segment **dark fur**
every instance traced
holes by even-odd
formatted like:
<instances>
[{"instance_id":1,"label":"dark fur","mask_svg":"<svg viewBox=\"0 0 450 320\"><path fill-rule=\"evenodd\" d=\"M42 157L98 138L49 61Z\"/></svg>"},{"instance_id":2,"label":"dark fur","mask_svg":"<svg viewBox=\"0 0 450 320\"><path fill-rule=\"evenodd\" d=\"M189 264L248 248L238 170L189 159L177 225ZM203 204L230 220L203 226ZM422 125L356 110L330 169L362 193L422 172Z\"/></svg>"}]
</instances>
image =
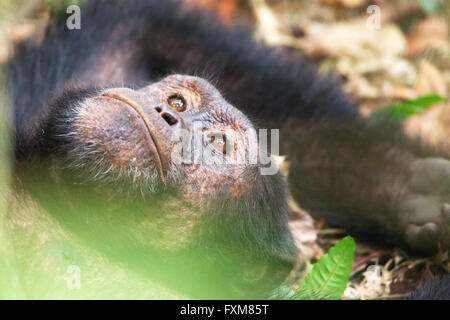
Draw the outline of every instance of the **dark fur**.
<instances>
[{"instance_id":1,"label":"dark fur","mask_svg":"<svg viewBox=\"0 0 450 320\"><path fill-rule=\"evenodd\" d=\"M440 277L434 278L436 279L429 280L409 297L410 300L450 300L450 274L447 274Z\"/></svg>"},{"instance_id":2,"label":"dark fur","mask_svg":"<svg viewBox=\"0 0 450 320\"><path fill-rule=\"evenodd\" d=\"M62 105L67 105L100 88L123 84L132 87L139 87L171 73L192 74L211 77L228 101L255 119L261 127L281 128L281 154L287 154L292 164L290 183L293 194L304 208L319 216L325 217L334 225L346 227L351 233L387 244L403 245L392 226L392 215L396 210L395 193L390 186L403 183L407 178L406 168L411 161L409 157L395 156L406 152L414 157L437 155L441 153L406 139L395 124L367 123L360 119L354 103L342 93L339 81L334 76L320 77L313 62L301 56L289 59L282 57L273 49L253 43L250 32L246 30L228 30L214 20L196 12L184 9L175 1L136 1L121 4L117 1L91 1L82 10L82 30L68 31L60 20L49 27L42 44L28 42L16 47L10 66L10 81L15 120L15 151L17 160L32 159L39 162L42 155L59 150L64 141L53 133L61 129L54 126ZM258 241L267 242L257 223L254 231L262 235ZM272 248L280 251L279 243Z\"/></svg>"}]
</instances>

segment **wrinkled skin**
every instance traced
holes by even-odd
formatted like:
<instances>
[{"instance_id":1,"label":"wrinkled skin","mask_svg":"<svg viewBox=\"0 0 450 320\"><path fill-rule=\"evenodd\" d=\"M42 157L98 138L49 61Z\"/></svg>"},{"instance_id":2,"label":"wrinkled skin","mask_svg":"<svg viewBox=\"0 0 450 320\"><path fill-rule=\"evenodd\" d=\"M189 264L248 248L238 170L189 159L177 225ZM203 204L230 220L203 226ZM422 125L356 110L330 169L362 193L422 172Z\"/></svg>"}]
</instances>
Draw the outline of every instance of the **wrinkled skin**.
<instances>
[{"instance_id":1,"label":"wrinkled skin","mask_svg":"<svg viewBox=\"0 0 450 320\"><path fill-rule=\"evenodd\" d=\"M247 186L242 179L257 173L259 167L238 163L234 154L225 154L207 139L208 135L225 133L228 129L240 135L253 128L249 120L239 111L225 101L218 91L205 80L194 77L174 75L136 91L125 88L115 88L107 89L99 95L86 99L83 103L74 125L73 158L84 165L85 159L91 157L89 161L97 164L99 170L105 171L105 175L118 175L123 174L146 185L174 184L186 201L201 203L203 198L216 196L221 192L228 198L237 197L246 192ZM201 127L202 140L200 146L212 149L210 154L225 158L222 165L219 161L197 164L193 162L193 155L189 157L190 163L174 164L173 153L179 149L174 150L181 141L182 134L194 132L194 124ZM176 98L185 103L185 110L178 112L169 105L168 100ZM251 146L236 146L245 142L237 139L228 143L234 142L233 147L247 149ZM193 154L197 142L193 141L194 146L190 150Z\"/></svg>"}]
</instances>

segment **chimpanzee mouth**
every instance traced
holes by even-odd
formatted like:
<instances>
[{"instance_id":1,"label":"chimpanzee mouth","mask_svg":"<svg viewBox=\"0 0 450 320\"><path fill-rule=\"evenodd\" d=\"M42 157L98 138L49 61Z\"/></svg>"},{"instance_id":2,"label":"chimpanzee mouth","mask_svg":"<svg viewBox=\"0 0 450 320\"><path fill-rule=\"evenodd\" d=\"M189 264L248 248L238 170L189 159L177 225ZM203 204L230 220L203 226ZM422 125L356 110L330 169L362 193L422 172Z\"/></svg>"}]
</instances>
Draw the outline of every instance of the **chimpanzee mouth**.
<instances>
[{"instance_id":1,"label":"chimpanzee mouth","mask_svg":"<svg viewBox=\"0 0 450 320\"><path fill-rule=\"evenodd\" d=\"M155 165L157 169L160 174L162 182L165 183L168 169L168 161L162 154L156 138L151 128L152 126L144 115L142 111L140 106L134 101L122 94L117 93L112 90L104 93L103 92L103 96L120 101L124 103L133 110L135 114L139 117L148 133L151 139L152 145L153 148L149 148L155 150Z\"/></svg>"}]
</instances>

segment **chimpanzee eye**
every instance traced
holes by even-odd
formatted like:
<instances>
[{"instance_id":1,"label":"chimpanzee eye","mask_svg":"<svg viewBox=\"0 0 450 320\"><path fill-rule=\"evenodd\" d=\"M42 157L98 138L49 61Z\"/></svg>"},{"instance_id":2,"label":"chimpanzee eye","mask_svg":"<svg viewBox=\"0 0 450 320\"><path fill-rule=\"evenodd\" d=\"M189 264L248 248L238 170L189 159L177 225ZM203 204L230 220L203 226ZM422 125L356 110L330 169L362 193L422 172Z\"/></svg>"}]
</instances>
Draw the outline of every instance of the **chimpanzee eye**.
<instances>
[{"instance_id":1,"label":"chimpanzee eye","mask_svg":"<svg viewBox=\"0 0 450 320\"><path fill-rule=\"evenodd\" d=\"M226 135L222 134L211 134L209 137L209 141L216 151L217 151L221 154L226 155L227 147L227 140Z\"/></svg>"},{"instance_id":2,"label":"chimpanzee eye","mask_svg":"<svg viewBox=\"0 0 450 320\"><path fill-rule=\"evenodd\" d=\"M186 105L185 100L181 97L177 95L176 95L169 97L167 101L169 102L168 103L172 108L178 112L182 112L186 110Z\"/></svg>"}]
</instances>

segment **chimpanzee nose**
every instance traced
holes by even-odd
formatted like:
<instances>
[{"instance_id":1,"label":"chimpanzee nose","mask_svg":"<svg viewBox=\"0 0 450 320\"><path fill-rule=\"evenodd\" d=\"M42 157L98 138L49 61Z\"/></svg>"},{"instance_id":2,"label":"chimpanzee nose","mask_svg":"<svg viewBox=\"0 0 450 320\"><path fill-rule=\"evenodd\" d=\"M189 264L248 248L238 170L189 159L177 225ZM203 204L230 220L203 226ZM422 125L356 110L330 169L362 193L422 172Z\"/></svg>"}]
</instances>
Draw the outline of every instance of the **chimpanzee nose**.
<instances>
[{"instance_id":1,"label":"chimpanzee nose","mask_svg":"<svg viewBox=\"0 0 450 320\"><path fill-rule=\"evenodd\" d=\"M170 126L174 126L182 123L181 117L177 114L177 112L167 107L163 106L159 106L155 107L155 109L160 115Z\"/></svg>"}]
</instances>

